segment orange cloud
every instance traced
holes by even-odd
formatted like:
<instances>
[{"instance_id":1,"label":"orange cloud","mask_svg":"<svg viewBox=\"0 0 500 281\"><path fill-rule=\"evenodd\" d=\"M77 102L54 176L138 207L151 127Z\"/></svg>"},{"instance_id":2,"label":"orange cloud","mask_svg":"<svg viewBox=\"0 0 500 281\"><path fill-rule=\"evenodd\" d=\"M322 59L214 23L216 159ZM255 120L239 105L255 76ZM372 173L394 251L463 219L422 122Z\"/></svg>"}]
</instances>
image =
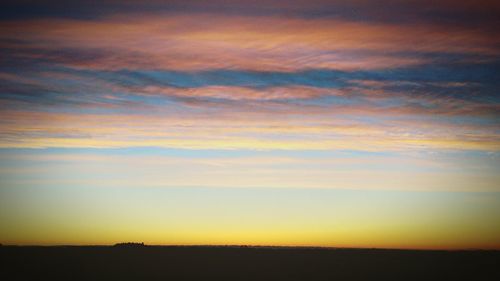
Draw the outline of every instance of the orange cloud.
<instances>
[{"instance_id":1,"label":"orange cloud","mask_svg":"<svg viewBox=\"0 0 500 281\"><path fill-rule=\"evenodd\" d=\"M381 69L415 65L430 62L427 58L410 54L416 52L434 52L497 55L499 39L486 32L432 25L400 25L365 23L336 19L311 19L272 17L216 16L200 14L164 16L150 15L131 19L117 16L98 20L61 20L51 19L4 23L0 29L3 38L29 42L28 46L18 43L3 43L4 47L16 48L24 55L52 59L57 62L81 68L106 69L164 69L186 71L213 69L233 69L267 71L294 71L313 68L346 70L367 69ZM75 50L77 54L65 56L53 51L60 50ZM45 50L45 53L32 52L29 48Z\"/></svg>"},{"instance_id":2,"label":"orange cloud","mask_svg":"<svg viewBox=\"0 0 500 281\"><path fill-rule=\"evenodd\" d=\"M291 99L311 99L323 96L328 96L343 95L342 91L335 89L323 89L312 87L300 86L278 87L268 88L263 90L244 87L222 86L212 86L192 88L179 88L152 86L147 86L141 89L136 89L138 94L155 95L165 95L173 97L188 98L213 98L229 100L252 100L265 101Z\"/></svg>"},{"instance_id":3,"label":"orange cloud","mask_svg":"<svg viewBox=\"0 0 500 281\"><path fill-rule=\"evenodd\" d=\"M420 122L406 119L388 119L383 123L352 121L334 113L296 116L285 113L272 115L256 112L241 112L237 114L220 111L196 115L184 114L162 114L148 115L126 114L109 114L108 115L3 111L3 119L0 123L0 147L135 147L146 146L193 149L241 149L264 150L278 149L293 150L350 150L373 151L402 151L408 149L438 149L500 151L500 140L497 134L490 132L488 127L468 127L458 124ZM360 108L358 112L366 112Z\"/></svg>"}]
</instances>

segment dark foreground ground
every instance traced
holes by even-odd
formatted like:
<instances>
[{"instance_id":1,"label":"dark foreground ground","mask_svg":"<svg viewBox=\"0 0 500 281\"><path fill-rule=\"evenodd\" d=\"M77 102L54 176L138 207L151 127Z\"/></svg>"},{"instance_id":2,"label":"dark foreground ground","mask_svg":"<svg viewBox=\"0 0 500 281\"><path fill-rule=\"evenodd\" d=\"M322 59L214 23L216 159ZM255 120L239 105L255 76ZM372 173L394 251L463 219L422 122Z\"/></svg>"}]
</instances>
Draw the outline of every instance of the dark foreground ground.
<instances>
[{"instance_id":1,"label":"dark foreground ground","mask_svg":"<svg viewBox=\"0 0 500 281\"><path fill-rule=\"evenodd\" d=\"M500 251L420 251L398 250L340 249L274 248L214 247L161 247L157 246L131 247L75 247L13 247L2 246L0 250L0 280L235 280L361 280L500 280Z\"/></svg>"}]
</instances>

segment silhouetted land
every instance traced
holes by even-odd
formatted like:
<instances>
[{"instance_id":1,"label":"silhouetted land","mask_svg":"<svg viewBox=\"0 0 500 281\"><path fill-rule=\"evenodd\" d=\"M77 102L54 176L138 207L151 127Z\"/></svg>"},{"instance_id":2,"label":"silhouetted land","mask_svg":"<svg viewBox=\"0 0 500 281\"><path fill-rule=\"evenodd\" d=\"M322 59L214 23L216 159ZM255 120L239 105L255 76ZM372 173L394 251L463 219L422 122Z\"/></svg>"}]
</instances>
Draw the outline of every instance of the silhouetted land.
<instances>
[{"instance_id":1,"label":"silhouetted land","mask_svg":"<svg viewBox=\"0 0 500 281\"><path fill-rule=\"evenodd\" d=\"M401 250L351 249L246 247L216 247L202 246L198 247L168 246L144 246L140 244L127 243L115 246L96 246L32 247L0 246L1 280L231 280L235 281L242 280L385 280L500 280L500 251L423 251Z\"/></svg>"}]
</instances>

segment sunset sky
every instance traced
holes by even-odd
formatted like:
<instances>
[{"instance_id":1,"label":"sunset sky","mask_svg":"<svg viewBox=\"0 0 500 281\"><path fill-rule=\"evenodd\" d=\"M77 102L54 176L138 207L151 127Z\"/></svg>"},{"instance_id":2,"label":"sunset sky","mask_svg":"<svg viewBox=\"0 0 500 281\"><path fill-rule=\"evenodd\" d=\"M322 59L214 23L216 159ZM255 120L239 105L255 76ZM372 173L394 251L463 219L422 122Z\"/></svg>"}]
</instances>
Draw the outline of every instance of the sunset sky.
<instances>
[{"instance_id":1,"label":"sunset sky","mask_svg":"<svg viewBox=\"0 0 500 281\"><path fill-rule=\"evenodd\" d=\"M164 245L233 244L392 248L500 248L500 5L498 1L398 1L394 0L196 1L115 1L3 1L0 5L0 243L25 245L106 244L130 241Z\"/></svg>"}]
</instances>

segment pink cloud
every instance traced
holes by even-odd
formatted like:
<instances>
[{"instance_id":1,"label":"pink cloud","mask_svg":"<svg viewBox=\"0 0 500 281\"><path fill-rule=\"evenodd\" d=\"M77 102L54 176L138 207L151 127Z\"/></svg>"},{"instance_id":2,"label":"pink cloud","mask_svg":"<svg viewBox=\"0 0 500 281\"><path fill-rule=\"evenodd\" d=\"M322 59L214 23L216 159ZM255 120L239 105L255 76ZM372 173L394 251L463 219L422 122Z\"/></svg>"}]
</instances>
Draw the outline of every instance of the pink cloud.
<instances>
[{"instance_id":1,"label":"pink cloud","mask_svg":"<svg viewBox=\"0 0 500 281\"><path fill-rule=\"evenodd\" d=\"M394 25L382 23L365 23L336 19L308 19L275 17L213 16L205 14L163 16L153 15L131 18L117 16L98 20L59 20L51 19L16 22L6 22L0 29L3 38L24 40L30 43L29 47L50 50L70 49L92 52L89 56L73 56L61 57L56 51L38 55L78 68L108 69L164 69L185 71L215 69L234 69L268 71L293 71L316 68L348 70L365 69L382 69L430 63L429 59L416 56L397 54L404 52L435 52L498 55L498 39L485 31L424 24L414 25ZM27 46L11 43L21 51Z\"/></svg>"}]
</instances>

